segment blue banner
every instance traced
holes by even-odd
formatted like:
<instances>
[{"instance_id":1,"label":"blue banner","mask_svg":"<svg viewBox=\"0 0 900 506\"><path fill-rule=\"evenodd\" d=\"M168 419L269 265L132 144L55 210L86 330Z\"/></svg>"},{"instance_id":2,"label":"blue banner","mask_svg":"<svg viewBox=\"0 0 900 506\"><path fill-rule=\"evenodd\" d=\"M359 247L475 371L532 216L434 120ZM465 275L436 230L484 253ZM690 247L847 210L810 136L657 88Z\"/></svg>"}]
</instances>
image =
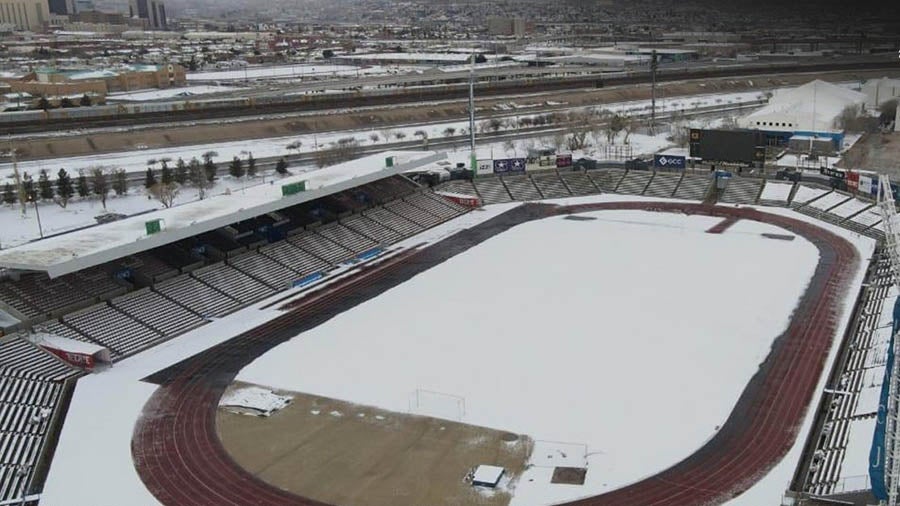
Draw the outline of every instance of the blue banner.
<instances>
[{"instance_id":1,"label":"blue banner","mask_svg":"<svg viewBox=\"0 0 900 506\"><path fill-rule=\"evenodd\" d=\"M493 172L496 174L502 174L511 172L516 173L524 173L526 168L526 158L512 158L510 159L497 159L493 160Z\"/></svg>"},{"instance_id":2,"label":"blue banner","mask_svg":"<svg viewBox=\"0 0 900 506\"><path fill-rule=\"evenodd\" d=\"M686 165L686 157L682 156L658 155L654 155L654 166L658 168L681 169L685 169Z\"/></svg>"},{"instance_id":3,"label":"blue banner","mask_svg":"<svg viewBox=\"0 0 900 506\"><path fill-rule=\"evenodd\" d=\"M303 277L299 279L293 281L292 287L304 287L309 285L323 278L324 274L322 272L318 272Z\"/></svg>"},{"instance_id":4,"label":"blue banner","mask_svg":"<svg viewBox=\"0 0 900 506\"><path fill-rule=\"evenodd\" d=\"M885 437L887 417L888 401L890 390L890 381L895 358L894 353L894 337L900 328L900 296L894 302L892 333L888 343L887 357L875 427L872 446L870 450L869 461L869 474L873 496L880 501L887 500L888 496L885 480L885 468L886 458Z\"/></svg>"},{"instance_id":5,"label":"blue banner","mask_svg":"<svg viewBox=\"0 0 900 506\"><path fill-rule=\"evenodd\" d=\"M376 247L363 252L357 255L357 259L360 261L365 261L371 259L379 255L384 251L380 248Z\"/></svg>"}]
</instances>

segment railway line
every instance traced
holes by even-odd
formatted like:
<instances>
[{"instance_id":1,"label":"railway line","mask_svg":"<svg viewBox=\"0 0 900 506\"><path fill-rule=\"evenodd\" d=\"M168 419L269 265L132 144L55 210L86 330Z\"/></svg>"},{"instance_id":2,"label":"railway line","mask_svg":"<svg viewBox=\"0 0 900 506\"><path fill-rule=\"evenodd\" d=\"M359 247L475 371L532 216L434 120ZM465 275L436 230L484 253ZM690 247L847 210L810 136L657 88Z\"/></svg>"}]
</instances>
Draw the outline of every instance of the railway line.
<instances>
[{"instance_id":1,"label":"railway line","mask_svg":"<svg viewBox=\"0 0 900 506\"><path fill-rule=\"evenodd\" d=\"M464 99L468 94L468 86L464 83L440 84L442 77L436 76L433 84L405 87L293 96L244 98L156 104L147 110L125 106L104 106L87 111L72 110L82 114L88 112L97 116L86 118L68 117L66 111L30 111L0 115L0 134L11 135L88 128L108 128L177 121L183 122L265 115L377 106L384 106ZM690 67L661 70L657 76L658 82L722 78L755 77L775 74L820 73L846 71L897 70L897 63L891 56L846 60L819 60L808 62L787 62L756 64ZM481 82L476 87L480 99L514 94L530 94L618 86L628 86L650 83L649 71L641 70L606 74L538 79L512 79Z\"/></svg>"},{"instance_id":2,"label":"railway line","mask_svg":"<svg viewBox=\"0 0 900 506\"><path fill-rule=\"evenodd\" d=\"M638 210L681 213L757 221L779 226L810 241L821 253L815 272L785 332L775 340L771 351L741 395L728 419L706 444L677 464L631 485L593 497L567 503L572 506L629 505L700 505L722 503L741 493L771 469L793 446L817 387L838 327L848 286L861 261L854 247L841 237L807 222L751 209L686 203L617 202L560 207L541 204L527 204L424 249L412 249L290 304L282 316L147 378L160 386L148 402L133 432L132 451L138 474L155 497L167 505L323 505L318 501L296 496L265 483L238 466L227 454L217 436L215 422L219 397L242 368L264 352L293 337L518 224L555 215L605 210Z\"/></svg>"}]
</instances>

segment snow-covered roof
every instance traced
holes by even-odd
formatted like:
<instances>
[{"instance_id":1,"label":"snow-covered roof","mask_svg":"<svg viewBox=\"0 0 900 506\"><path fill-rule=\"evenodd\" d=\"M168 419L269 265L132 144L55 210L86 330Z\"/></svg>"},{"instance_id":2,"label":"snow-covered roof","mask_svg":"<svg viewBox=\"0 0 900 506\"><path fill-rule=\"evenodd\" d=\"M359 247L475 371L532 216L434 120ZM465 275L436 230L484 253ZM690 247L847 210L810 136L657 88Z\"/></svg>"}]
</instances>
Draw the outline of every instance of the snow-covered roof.
<instances>
[{"instance_id":1,"label":"snow-covered roof","mask_svg":"<svg viewBox=\"0 0 900 506\"><path fill-rule=\"evenodd\" d=\"M103 352L106 348L91 343L70 339L47 333L36 333L28 336L28 340L39 346L45 346L56 349L74 353L79 353L89 355L93 355L99 352Z\"/></svg>"},{"instance_id":2,"label":"snow-covered roof","mask_svg":"<svg viewBox=\"0 0 900 506\"><path fill-rule=\"evenodd\" d=\"M476 470L473 477L473 483L477 485L481 485L496 486L504 472L504 468L490 465L479 465Z\"/></svg>"},{"instance_id":3,"label":"snow-covered roof","mask_svg":"<svg viewBox=\"0 0 900 506\"><path fill-rule=\"evenodd\" d=\"M847 88L819 80L815 80L801 86L777 92L770 100L768 105L742 118L740 125L754 127L756 122L764 119L769 120L774 117L780 122L790 122L793 130L829 131L834 129L834 121L846 107L861 105L865 100L865 95Z\"/></svg>"},{"instance_id":4,"label":"snow-covered roof","mask_svg":"<svg viewBox=\"0 0 900 506\"><path fill-rule=\"evenodd\" d=\"M203 200L57 236L0 251L0 267L32 271L45 271L53 278L226 226L230 224L312 200L390 176L442 159L447 155L418 151L389 151L356 160L282 179L275 184L263 184L225 195L219 195ZM306 191L282 197L282 185L306 181ZM150 236L146 231L146 222L157 219L162 220L163 230ZM385 158L394 156L394 167L385 167Z\"/></svg>"}]
</instances>

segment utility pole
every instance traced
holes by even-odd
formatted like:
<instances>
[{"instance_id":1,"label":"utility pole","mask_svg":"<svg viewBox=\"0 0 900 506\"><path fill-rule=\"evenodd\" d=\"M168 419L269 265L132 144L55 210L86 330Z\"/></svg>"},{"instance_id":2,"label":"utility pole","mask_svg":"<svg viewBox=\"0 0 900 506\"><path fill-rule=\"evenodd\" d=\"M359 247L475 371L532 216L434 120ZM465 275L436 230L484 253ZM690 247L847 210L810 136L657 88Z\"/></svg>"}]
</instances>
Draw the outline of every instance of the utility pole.
<instances>
[{"instance_id":1,"label":"utility pole","mask_svg":"<svg viewBox=\"0 0 900 506\"><path fill-rule=\"evenodd\" d=\"M13 169L13 174L17 192L18 194L18 199L21 206L22 217L26 215L26 197L17 165L17 150L12 145L11 140L9 141L10 149L9 148Z\"/></svg>"},{"instance_id":2,"label":"utility pole","mask_svg":"<svg viewBox=\"0 0 900 506\"><path fill-rule=\"evenodd\" d=\"M475 141L475 112L474 91L475 69L475 54L473 50L471 57L471 62L469 80L469 123L470 145L470 165L472 172L473 179L477 176L477 161Z\"/></svg>"},{"instance_id":3,"label":"utility pole","mask_svg":"<svg viewBox=\"0 0 900 506\"><path fill-rule=\"evenodd\" d=\"M652 136L655 132L656 106L656 76L658 64L657 63L657 51L654 49L651 54L650 71L651 69L651 109L650 132Z\"/></svg>"}]
</instances>

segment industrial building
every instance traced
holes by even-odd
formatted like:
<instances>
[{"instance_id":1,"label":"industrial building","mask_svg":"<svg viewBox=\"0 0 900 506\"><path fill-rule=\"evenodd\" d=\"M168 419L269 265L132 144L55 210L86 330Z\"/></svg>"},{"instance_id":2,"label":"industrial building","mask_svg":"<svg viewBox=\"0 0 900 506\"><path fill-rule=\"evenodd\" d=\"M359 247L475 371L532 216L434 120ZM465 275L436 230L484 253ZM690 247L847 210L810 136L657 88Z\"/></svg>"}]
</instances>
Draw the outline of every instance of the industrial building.
<instances>
[{"instance_id":1,"label":"industrial building","mask_svg":"<svg viewBox=\"0 0 900 506\"><path fill-rule=\"evenodd\" d=\"M41 31L49 24L50 16L49 6L47 1L24 0L0 0L0 25L10 25L18 30Z\"/></svg>"},{"instance_id":2,"label":"industrial building","mask_svg":"<svg viewBox=\"0 0 900 506\"><path fill-rule=\"evenodd\" d=\"M866 97L866 106L870 108L876 108L885 102L900 98L900 79L891 79L886 77L881 79L871 80L865 83L862 87L862 91Z\"/></svg>"},{"instance_id":3,"label":"industrial building","mask_svg":"<svg viewBox=\"0 0 900 506\"><path fill-rule=\"evenodd\" d=\"M837 148L843 143L843 131L837 126L837 121L844 110L849 107L863 108L867 97L862 93L819 80L815 80L799 87L779 92L774 95L766 106L738 120L739 127L764 131L771 140L785 144L791 137L798 136L812 138L830 138Z\"/></svg>"}]
</instances>

